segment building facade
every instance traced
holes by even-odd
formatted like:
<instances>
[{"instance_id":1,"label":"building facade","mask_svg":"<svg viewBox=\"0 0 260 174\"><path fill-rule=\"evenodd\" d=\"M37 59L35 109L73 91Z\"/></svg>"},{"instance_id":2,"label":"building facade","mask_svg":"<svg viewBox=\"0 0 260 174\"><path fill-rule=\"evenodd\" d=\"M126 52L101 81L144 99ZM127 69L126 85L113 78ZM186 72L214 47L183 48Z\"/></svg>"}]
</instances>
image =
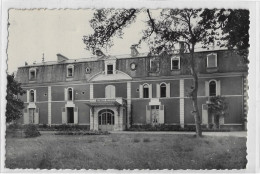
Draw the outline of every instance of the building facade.
<instances>
[{"instance_id":1,"label":"building facade","mask_svg":"<svg viewBox=\"0 0 260 174\"><path fill-rule=\"evenodd\" d=\"M54 125L65 124L73 124L84 125L88 127L92 130L124 130L132 125L143 124L155 124L178 125L184 127L187 125L194 125L194 118L192 114L192 101L186 94L191 88L193 82L188 65L190 54L181 52L174 54L162 54L159 56L152 56L145 54L139 54L135 47L131 47L131 54L127 55L113 56L107 56L101 53L94 57L86 59L69 59L58 53L56 62L44 62L36 64L19 67L17 73L16 77L26 91L26 95L20 96L25 103L25 107L23 116L19 121L25 124L29 123ZM198 73L199 80L198 91L198 104L203 126L214 122L208 110L207 104L210 97L219 95L225 97L228 104L228 115L219 119L221 126L239 129L243 128L247 113L247 73L248 69L247 65L243 63L242 58L233 51L227 50L213 50L213 51L195 52L195 66Z\"/></svg>"}]
</instances>

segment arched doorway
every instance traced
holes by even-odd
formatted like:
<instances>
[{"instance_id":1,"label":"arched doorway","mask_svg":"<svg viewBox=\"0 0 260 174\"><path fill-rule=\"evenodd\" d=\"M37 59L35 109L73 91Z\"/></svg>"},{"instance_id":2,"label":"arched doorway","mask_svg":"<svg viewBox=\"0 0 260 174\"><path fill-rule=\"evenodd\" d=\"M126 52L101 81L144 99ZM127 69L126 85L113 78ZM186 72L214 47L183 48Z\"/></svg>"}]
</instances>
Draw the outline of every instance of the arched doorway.
<instances>
[{"instance_id":1,"label":"arched doorway","mask_svg":"<svg viewBox=\"0 0 260 174\"><path fill-rule=\"evenodd\" d=\"M105 130L110 131L114 129L115 119L114 112L112 110L108 109L104 109L98 112L98 128L101 130Z\"/></svg>"}]
</instances>

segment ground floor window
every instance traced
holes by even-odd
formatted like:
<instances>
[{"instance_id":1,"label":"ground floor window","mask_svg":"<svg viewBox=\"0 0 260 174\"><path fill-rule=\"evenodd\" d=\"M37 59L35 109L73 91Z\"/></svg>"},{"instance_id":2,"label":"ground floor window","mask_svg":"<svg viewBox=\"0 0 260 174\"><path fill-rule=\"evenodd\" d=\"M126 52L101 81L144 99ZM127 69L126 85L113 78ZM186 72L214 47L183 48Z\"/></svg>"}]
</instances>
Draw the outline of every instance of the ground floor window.
<instances>
[{"instance_id":1,"label":"ground floor window","mask_svg":"<svg viewBox=\"0 0 260 174\"><path fill-rule=\"evenodd\" d=\"M67 107L67 123L74 123L74 108L72 107Z\"/></svg>"},{"instance_id":2,"label":"ground floor window","mask_svg":"<svg viewBox=\"0 0 260 174\"><path fill-rule=\"evenodd\" d=\"M98 115L98 119L99 125L114 125L114 112L112 110L108 109L104 109L100 111L99 111Z\"/></svg>"}]
</instances>

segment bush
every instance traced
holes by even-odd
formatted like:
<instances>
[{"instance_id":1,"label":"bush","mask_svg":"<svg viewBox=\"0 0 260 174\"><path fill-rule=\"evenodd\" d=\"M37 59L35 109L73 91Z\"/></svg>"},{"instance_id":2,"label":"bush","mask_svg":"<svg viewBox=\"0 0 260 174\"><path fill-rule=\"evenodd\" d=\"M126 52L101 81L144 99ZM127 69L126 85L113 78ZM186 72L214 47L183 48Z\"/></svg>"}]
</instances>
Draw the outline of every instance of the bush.
<instances>
[{"instance_id":1,"label":"bush","mask_svg":"<svg viewBox=\"0 0 260 174\"><path fill-rule=\"evenodd\" d=\"M107 131L76 131L70 130L72 131L68 130L64 130L66 131L60 131L55 133L55 135L106 135L111 134Z\"/></svg>"},{"instance_id":2,"label":"bush","mask_svg":"<svg viewBox=\"0 0 260 174\"><path fill-rule=\"evenodd\" d=\"M25 126L24 133L26 138L35 137L37 137L41 135L37 128L37 126L33 124L29 124Z\"/></svg>"},{"instance_id":3,"label":"bush","mask_svg":"<svg viewBox=\"0 0 260 174\"><path fill-rule=\"evenodd\" d=\"M7 127L8 130L14 130L21 129L24 127L22 125L17 123L12 123L14 124L11 124L8 126Z\"/></svg>"}]
</instances>

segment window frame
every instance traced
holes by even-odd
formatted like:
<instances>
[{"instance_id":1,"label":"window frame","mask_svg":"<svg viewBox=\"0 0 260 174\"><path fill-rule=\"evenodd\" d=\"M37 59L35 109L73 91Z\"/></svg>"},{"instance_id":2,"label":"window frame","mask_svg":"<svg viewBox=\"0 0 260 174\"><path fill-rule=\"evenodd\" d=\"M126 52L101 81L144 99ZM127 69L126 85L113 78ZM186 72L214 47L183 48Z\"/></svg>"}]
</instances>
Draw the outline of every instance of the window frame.
<instances>
[{"instance_id":1,"label":"window frame","mask_svg":"<svg viewBox=\"0 0 260 174\"><path fill-rule=\"evenodd\" d=\"M208 84L209 93L208 93L210 97L218 96L217 95L217 81L215 80L210 80ZM215 95L211 95L211 88L210 87L212 82L216 83L215 84Z\"/></svg>"},{"instance_id":2,"label":"window frame","mask_svg":"<svg viewBox=\"0 0 260 174\"><path fill-rule=\"evenodd\" d=\"M35 81L36 79L36 74L37 76L36 72L36 68L30 68L29 71L29 81ZM34 72L34 78L32 78L31 73L32 72Z\"/></svg>"},{"instance_id":3,"label":"window frame","mask_svg":"<svg viewBox=\"0 0 260 174\"><path fill-rule=\"evenodd\" d=\"M66 67L67 71L66 77L68 78L70 78L74 77L74 65L67 65L67 69ZM71 73L71 77L69 74L69 70L70 68L72 72Z\"/></svg>"},{"instance_id":4,"label":"window frame","mask_svg":"<svg viewBox=\"0 0 260 174\"><path fill-rule=\"evenodd\" d=\"M207 57L207 68L217 68L218 67L218 63L217 65L218 61L217 58L218 60L217 55L217 53L210 53L212 54L208 54ZM209 67L209 56L210 56L213 55L215 56L215 66Z\"/></svg>"},{"instance_id":5,"label":"window frame","mask_svg":"<svg viewBox=\"0 0 260 174\"><path fill-rule=\"evenodd\" d=\"M142 90L143 94L143 98L150 98L149 97L149 84L146 83L142 85L143 91ZM145 88L147 91L147 97L146 97L145 92ZM147 87L146 88L146 86L147 86Z\"/></svg>"},{"instance_id":6,"label":"window frame","mask_svg":"<svg viewBox=\"0 0 260 174\"><path fill-rule=\"evenodd\" d=\"M67 92L67 101L73 101L74 99L74 91L72 87L68 87ZM71 91L71 100L70 97L70 89Z\"/></svg>"},{"instance_id":7,"label":"window frame","mask_svg":"<svg viewBox=\"0 0 260 174\"><path fill-rule=\"evenodd\" d=\"M150 62L149 71L152 72L159 72L160 70L160 60L159 62L158 58L154 57L152 58L150 58ZM152 63L153 61L158 62L158 66L156 71L151 70L152 68Z\"/></svg>"},{"instance_id":8,"label":"window frame","mask_svg":"<svg viewBox=\"0 0 260 174\"><path fill-rule=\"evenodd\" d=\"M162 83L159 85L160 89L160 98L166 98L167 96L167 87L166 83L162 82L164 83ZM164 85L165 91L165 96L162 96L162 85Z\"/></svg>"},{"instance_id":9,"label":"window frame","mask_svg":"<svg viewBox=\"0 0 260 174\"><path fill-rule=\"evenodd\" d=\"M107 66L106 70L106 74L109 75L114 74L114 65L112 64L108 64L105 66ZM112 70L108 70L110 69L107 67L111 66L112 68ZM109 72L111 73L108 73Z\"/></svg>"},{"instance_id":10,"label":"window frame","mask_svg":"<svg viewBox=\"0 0 260 174\"><path fill-rule=\"evenodd\" d=\"M36 90L30 89L29 92L29 101L30 103L34 103L35 101L36 94ZM32 96L33 96L33 100L32 101ZM33 95L32 95L32 94L33 94Z\"/></svg>"},{"instance_id":11,"label":"window frame","mask_svg":"<svg viewBox=\"0 0 260 174\"><path fill-rule=\"evenodd\" d=\"M175 56L171 58L171 70L180 70L180 57L179 56ZM178 60L178 69L173 69L173 60Z\"/></svg>"}]
</instances>

